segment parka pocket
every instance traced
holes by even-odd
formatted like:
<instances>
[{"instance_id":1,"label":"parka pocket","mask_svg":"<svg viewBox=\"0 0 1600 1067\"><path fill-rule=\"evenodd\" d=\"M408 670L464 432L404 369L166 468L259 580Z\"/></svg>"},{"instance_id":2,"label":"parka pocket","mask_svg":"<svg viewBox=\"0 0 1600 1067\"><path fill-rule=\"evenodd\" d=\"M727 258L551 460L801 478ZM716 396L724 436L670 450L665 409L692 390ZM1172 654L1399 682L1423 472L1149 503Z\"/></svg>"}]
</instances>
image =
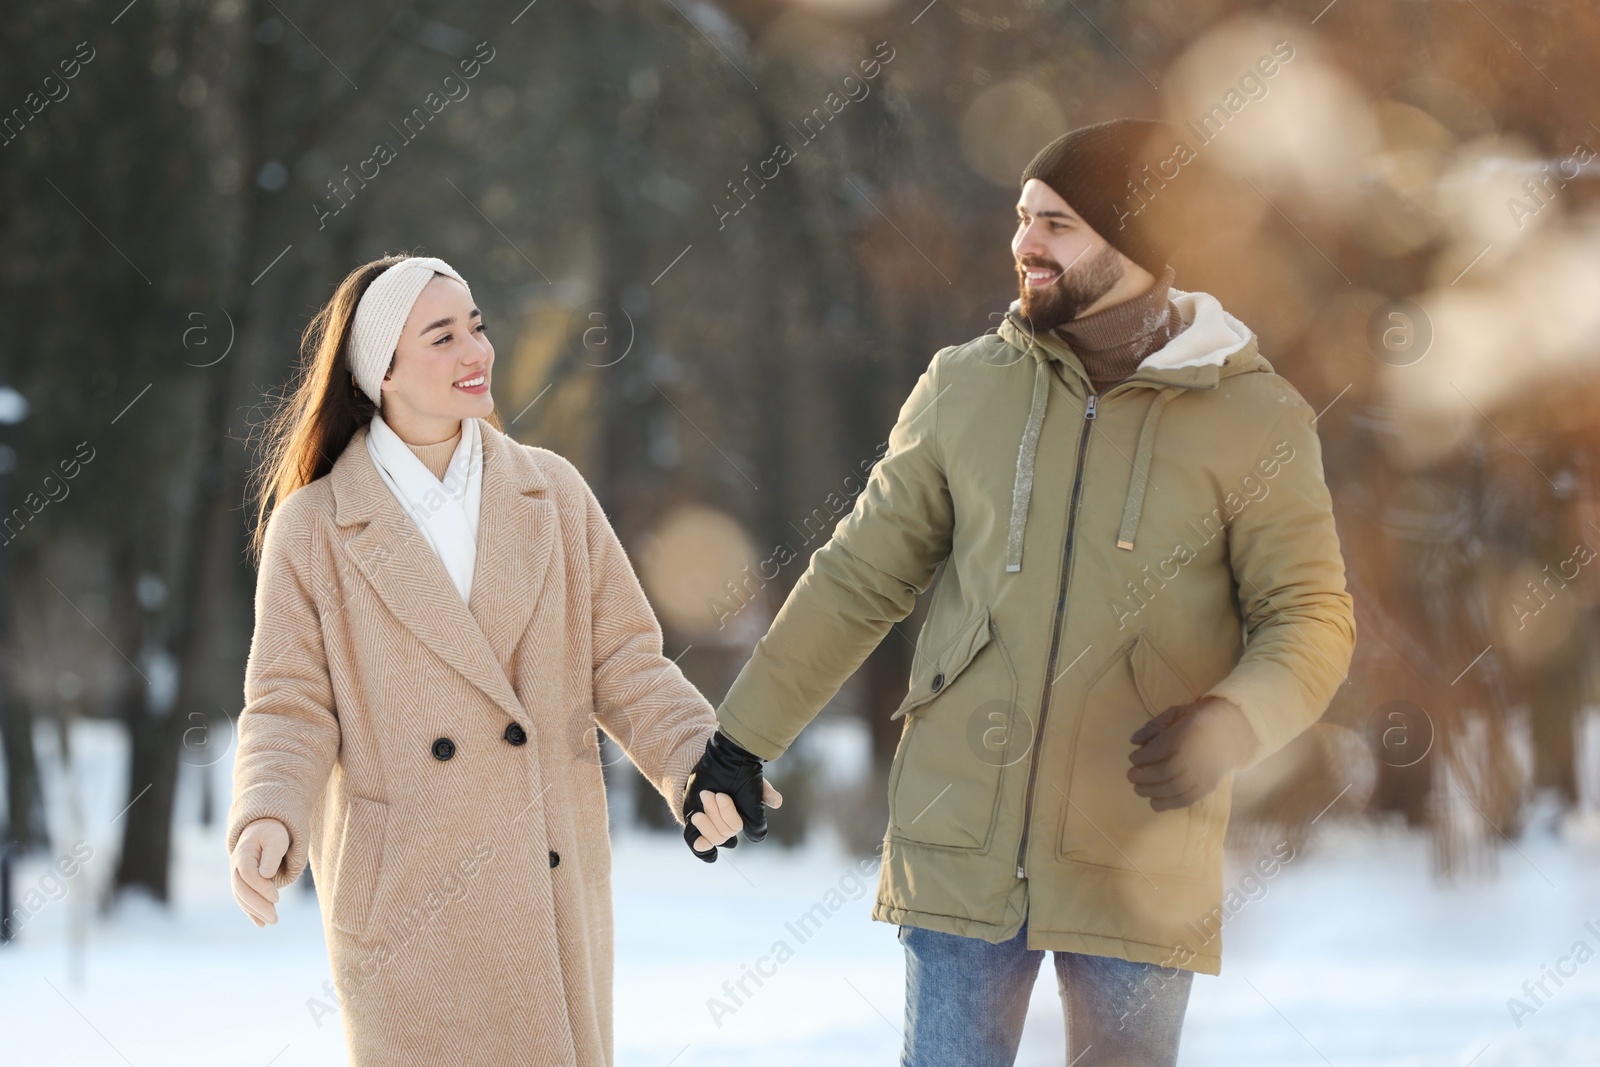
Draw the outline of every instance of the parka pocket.
<instances>
[{"instance_id":1,"label":"parka pocket","mask_svg":"<svg viewBox=\"0 0 1600 1067\"><path fill-rule=\"evenodd\" d=\"M930 652L925 652L919 645L907 695L891 716L891 720L900 718L912 710L932 700L960 675L991 638L988 611L986 607L958 630L952 638Z\"/></svg>"},{"instance_id":2,"label":"parka pocket","mask_svg":"<svg viewBox=\"0 0 1600 1067\"><path fill-rule=\"evenodd\" d=\"M1172 706L1190 703L1199 695L1182 671L1155 646L1148 632L1143 630L1116 653L1087 686L1070 756L1071 776L1062 800L1057 858L1146 874L1159 873L1194 877L1199 874L1193 807L1156 812L1147 798L1139 796L1127 777L1133 745L1129 738L1140 726Z\"/></svg>"},{"instance_id":3,"label":"parka pocket","mask_svg":"<svg viewBox=\"0 0 1600 1067\"><path fill-rule=\"evenodd\" d=\"M375 800L352 795L347 798L344 823L331 886L331 923L336 928L358 937L366 933L377 894L383 866L384 841L388 819L388 804Z\"/></svg>"},{"instance_id":4,"label":"parka pocket","mask_svg":"<svg viewBox=\"0 0 1600 1067\"><path fill-rule=\"evenodd\" d=\"M986 607L956 627L954 635L919 654L908 694L893 716L906 718L889 777L890 835L898 840L964 850L986 850L993 833L1003 777L1031 742L1031 731L1023 729L1018 737L1015 668Z\"/></svg>"}]
</instances>

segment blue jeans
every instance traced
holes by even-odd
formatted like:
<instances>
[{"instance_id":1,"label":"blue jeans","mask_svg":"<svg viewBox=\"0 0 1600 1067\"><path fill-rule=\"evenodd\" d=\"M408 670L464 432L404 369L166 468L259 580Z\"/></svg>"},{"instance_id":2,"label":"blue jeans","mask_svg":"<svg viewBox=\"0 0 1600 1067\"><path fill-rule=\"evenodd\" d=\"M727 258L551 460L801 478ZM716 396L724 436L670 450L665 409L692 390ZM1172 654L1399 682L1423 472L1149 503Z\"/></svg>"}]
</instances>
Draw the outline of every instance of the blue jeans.
<instances>
[{"instance_id":1,"label":"blue jeans","mask_svg":"<svg viewBox=\"0 0 1600 1067\"><path fill-rule=\"evenodd\" d=\"M901 1067L1011 1067L1015 1061L1032 989L1045 951L1026 949L1027 921L1015 937L1000 943L901 925L898 936L906 950L906 1022ZM1175 1063L1193 971L1079 953L1054 951L1055 967L1066 1018L1068 1066L1073 1067L1172 1067Z\"/></svg>"}]
</instances>

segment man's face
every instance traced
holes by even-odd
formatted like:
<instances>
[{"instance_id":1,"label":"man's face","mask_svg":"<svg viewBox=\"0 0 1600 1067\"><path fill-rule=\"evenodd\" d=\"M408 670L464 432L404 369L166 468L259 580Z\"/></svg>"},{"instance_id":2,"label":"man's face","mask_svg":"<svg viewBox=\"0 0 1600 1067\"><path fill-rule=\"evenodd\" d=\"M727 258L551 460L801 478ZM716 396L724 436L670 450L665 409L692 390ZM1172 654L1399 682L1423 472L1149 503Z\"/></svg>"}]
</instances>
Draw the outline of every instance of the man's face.
<instances>
[{"instance_id":1,"label":"man's face","mask_svg":"<svg viewBox=\"0 0 1600 1067\"><path fill-rule=\"evenodd\" d=\"M1019 276L1021 311L1037 331L1046 331L1076 318L1112 290L1124 278L1124 261L1120 253L1076 214L1050 186L1037 179L1030 179L1023 187L1017 206L1018 226L1011 245Z\"/></svg>"}]
</instances>

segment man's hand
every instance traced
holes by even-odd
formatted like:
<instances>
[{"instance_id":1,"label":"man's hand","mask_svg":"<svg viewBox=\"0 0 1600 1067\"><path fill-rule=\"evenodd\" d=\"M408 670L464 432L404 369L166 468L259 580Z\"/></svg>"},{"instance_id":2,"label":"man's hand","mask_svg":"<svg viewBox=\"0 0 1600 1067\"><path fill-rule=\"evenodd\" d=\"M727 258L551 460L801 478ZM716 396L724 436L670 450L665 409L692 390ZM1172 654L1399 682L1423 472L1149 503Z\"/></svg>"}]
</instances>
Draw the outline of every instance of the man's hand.
<instances>
[{"instance_id":1,"label":"man's hand","mask_svg":"<svg viewBox=\"0 0 1600 1067\"><path fill-rule=\"evenodd\" d=\"M1149 798L1155 812L1190 806L1214 791L1223 777L1243 763L1256 739L1242 711L1230 701L1219 697L1205 697L1191 704L1171 707L1136 731L1129 740L1137 746L1131 754L1131 767L1127 774L1138 795Z\"/></svg>"},{"instance_id":2,"label":"man's hand","mask_svg":"<svg viewBox=\"0 0 1600 1067\"><path fill-rule=\"evenodd\" d=\"M735 848L741 827L750 841L759 843L766 835L765 806L780 807L782 796L763 779L760 758L737 744L719 730L708 740L705 752L689 776L682 810L686 820L684 837L694 854L705 862L715 862L718 846Z\"/></svg>"},{"instance_id":3,"label":"man's hand","mask_svg":"<svg viewBox=\"0 0 1600 1067\"><path fill-rule=\"evenodd\" d=\"M275 907L279 892L271 880L278 870L290 846L290 835L283 823L270 817L253 820L241 832L231 856L231 880L236 901L258 928L277 922Z\"/></svg>"}]
</instances>

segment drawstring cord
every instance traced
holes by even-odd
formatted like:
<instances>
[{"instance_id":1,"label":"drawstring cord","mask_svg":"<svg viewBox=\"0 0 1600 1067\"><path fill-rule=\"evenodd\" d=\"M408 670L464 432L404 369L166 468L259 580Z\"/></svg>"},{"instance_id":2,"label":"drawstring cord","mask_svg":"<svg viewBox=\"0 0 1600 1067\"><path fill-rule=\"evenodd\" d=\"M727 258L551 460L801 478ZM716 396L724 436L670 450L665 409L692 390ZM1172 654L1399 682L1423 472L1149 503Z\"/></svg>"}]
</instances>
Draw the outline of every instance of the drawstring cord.
<instances>
[{"instance_id":1,"label":"drawstring cord","mask_svg":"<svg viewBox=\"0 0 1600 1067\"><path fill-rule=\"evenodd\" d=\"M1159 416L1166 403L1181 391L1181 387L1169 386L1161 389L1153 401L1141 428L1117 541L1117 548L1131 551L1134 546L1134 537L1141 514Z\"/></svg>"},{"instance_id":2,"label":"drawstring cord","mask_svg":"<svg viewBox=\"0 0 1600 1067\"><path fill-rule=\"evenodd\" d=\"M1030 502L1035 470L1037 446L1046 409L1049 391L1048 357L1035 349L1036 370L1029 414L1021 438L1015 475L1008 535L1005 568L1007 572L1018 572L1021 568L1024 529Z\"/></svg>"},{"instance_id":3,"label":"drawstring cord","mask_svg":"<svg viewBox=\"0 0 1600 1067\"><path fill-rule=\"evenodd\" d=\"M1038 443L1050 391L1048 357L1035 349L1036 369L1029 413L1019 444L1007 538L1005 569L1009 574L1021 571L1024 533L1035 475ZM1118 549L1133 550L1136 530L1140 519L1160 414L1171 398L1184 390L1179 386L1167 386L1160 389L1148 410L1139 435L1117 541Z\"/></svg>"}]
</instances>

